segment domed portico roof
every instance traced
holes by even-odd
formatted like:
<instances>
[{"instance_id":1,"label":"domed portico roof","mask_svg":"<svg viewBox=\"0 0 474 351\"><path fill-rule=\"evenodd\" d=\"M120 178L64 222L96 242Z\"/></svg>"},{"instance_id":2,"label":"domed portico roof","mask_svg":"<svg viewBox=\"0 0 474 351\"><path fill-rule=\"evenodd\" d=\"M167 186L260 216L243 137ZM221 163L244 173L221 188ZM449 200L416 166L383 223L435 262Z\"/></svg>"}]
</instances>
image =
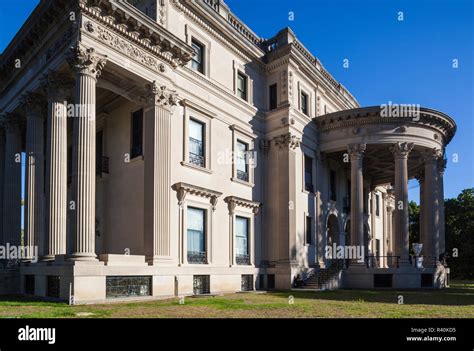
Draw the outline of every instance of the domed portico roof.
<instances>
[{"instance_id":1,"label":"domed portico roof","mask_svg":"<svg viewBox=\"0 0 474 351\"><path fill-rule=\"evenodd\" d=\"M349 145L356 144L367 144L364 159L364 171L373 178L375 183L389 182L393 177L394 168L393 163L393 157L389 147L397 143L412 143L413 147L408 160L408 169L409 177L412 178L423 171L423 156L426 151L436 149L443 155L445 147L452 139L456 130L456 125L453 119L444 113L431 109L409 105L382 105L339 111L314 118L318 131L319 150L337 159L342 158L347 151Z\"/></svg>"}]
</instances>

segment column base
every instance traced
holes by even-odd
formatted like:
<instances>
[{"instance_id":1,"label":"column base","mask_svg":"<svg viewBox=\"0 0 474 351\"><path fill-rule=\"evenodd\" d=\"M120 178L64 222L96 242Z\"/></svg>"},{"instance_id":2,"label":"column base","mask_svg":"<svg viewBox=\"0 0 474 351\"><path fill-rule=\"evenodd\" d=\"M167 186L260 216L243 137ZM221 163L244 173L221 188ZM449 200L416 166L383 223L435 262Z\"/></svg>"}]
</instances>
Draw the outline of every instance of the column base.
<instances>
[{"instance_id":1,"label":"column base","mask_svg":"<svg viewBox=\"0 0 474 351\"><path fill-rule=\"evenodd\" d=\"M98 261L97 255L94 253L86 253L76 252L69 255L68 254L67 259L70 261Z\"/></svg>"}]
</instances>

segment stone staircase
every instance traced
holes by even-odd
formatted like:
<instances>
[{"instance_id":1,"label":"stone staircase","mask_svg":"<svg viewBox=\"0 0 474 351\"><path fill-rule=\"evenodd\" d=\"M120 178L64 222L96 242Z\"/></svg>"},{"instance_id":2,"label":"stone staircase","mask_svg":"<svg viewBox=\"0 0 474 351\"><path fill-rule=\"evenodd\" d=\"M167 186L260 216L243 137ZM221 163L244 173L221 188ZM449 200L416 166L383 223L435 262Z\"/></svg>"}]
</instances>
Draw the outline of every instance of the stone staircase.
<instances>
[{"instance_id":1,"label":"stone staircase","mask_svg":"<svg viewBox=\"0 0 474 351\"><path fill-rule=\"evenodd\" d=\"M335 289L340 287L341 277L342 271L344 268L344 260L335 260L329 267L320 269L310 276L305 279L303 285L300 287L301 289L316 290Z\"/></svg>"}]
</instances>

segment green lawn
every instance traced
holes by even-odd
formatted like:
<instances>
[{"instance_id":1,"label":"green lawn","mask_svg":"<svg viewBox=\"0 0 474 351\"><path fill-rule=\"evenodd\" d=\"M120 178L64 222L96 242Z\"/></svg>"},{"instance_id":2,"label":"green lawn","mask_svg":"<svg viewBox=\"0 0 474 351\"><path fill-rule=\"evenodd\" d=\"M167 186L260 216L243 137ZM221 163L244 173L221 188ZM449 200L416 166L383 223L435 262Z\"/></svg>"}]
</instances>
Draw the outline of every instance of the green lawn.
<instances>
[{"instance_id":1,"label":"green lawn","mask_svg":"<svg viewBox=\"0 0 474 351\"><path fill-rule=\"evenodd\" d=\"M260 293L241 293L210 297L187 297L181 305L177 299L159 300L154 301L78 306L69 306L63 303L56 303L27 300L20 297L0 297L0 318L7 318L128 318L132 317L151 318L162 318L215 317L219 318L248 317L266 318L279 317L347 317L360 318L364 317L375 318L456 318L474 318L474 282L454 282L449 289L438 291L429 290L407 291L374 291L344 290L317 292L292 291ZM403 304L398 304L399 295L403 296Z\"/></svg>"}]
</instances>

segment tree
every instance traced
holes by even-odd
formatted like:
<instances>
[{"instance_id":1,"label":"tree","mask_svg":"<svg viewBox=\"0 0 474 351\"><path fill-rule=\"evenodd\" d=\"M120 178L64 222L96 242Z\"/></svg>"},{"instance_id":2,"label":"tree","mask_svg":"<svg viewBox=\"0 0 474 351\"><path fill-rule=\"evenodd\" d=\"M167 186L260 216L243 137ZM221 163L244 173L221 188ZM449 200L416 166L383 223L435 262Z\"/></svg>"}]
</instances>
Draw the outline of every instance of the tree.
<instances>
[{"instance_id":1,"label":"tree","mask_svg":"<svg viewBox=\"0 0 474 351\"><path fill-rule=\"evenodd\" d=\"M448 263L451 268L451 275L455 277L469 279L474 278L474 188L470 188L462 191L457 198L445 200L446 247L446 251L448 254Z\"/></svg>"}]
</instances>

